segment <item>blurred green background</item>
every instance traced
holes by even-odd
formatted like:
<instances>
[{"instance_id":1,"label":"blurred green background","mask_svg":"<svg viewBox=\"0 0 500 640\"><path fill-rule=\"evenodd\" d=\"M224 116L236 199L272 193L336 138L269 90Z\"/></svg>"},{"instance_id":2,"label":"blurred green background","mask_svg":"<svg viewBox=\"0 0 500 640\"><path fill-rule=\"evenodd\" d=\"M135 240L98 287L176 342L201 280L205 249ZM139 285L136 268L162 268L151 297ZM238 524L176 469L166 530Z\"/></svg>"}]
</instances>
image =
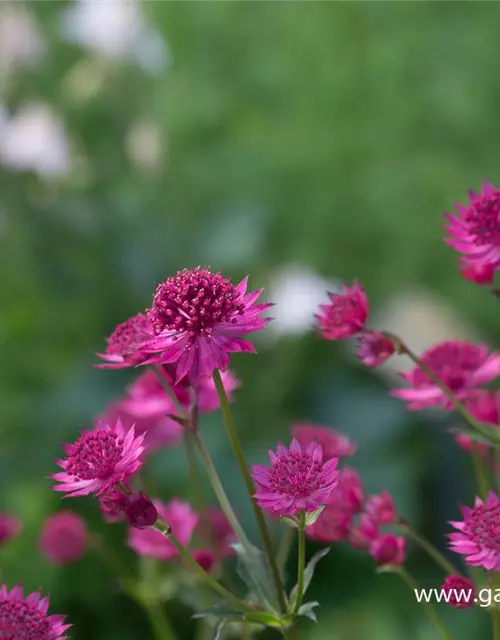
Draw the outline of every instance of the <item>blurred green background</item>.
<instances>
[{"instance_id":1,"label":"blurred green background","mask_svg":"<svg viewBox=\"0 0 500 640\"><path fill-rule=\"evenodd\" d=\"M445 432L451 423L439 415L410 415L386 391L393 381L358 367L345 345L321 342L310 329L317 296L330 283L357 278L367 287L375 315L406 305L404 294L415 290L426 315L405 337L417 344L439 330L470 332L499 343L497 300L457 276L457 257L442 241L442 214L484 180L496 181L499 170L500 106L498 19L500 7L494 3L153 2L139 4L103 1L0 3L0 267L2 272L0 338L3 365L0 370L0 508L19 515L25 524L21 537L0 551L0 572L8 583L51 592L52 610L70 614L73 640L151 638L145 615L120 593L113 579L90 552L78 565L57 570L40 557L36 542L43 519L60 507L60 498L48 488L61 441L72 440L136 374L93 370L94 354L117 323L148 306L156 283L179 268L208 264L236 280L249 273L252 287L266 286L267 299L278 299L276 326L257 338L258 356L235 356L232 366L242 381L234 409L249 461L264 461L266 449L288 436L291 422L306 418L343 430L360 444L354 462L370 491L392 490L400 511L444 549L449 520L457 516L459 502L472 500L468 461ZM339 544L319 567L310 595L321 602L318 626L304 622L302 634L309 640L429 640L438 637L411 594L393 575L376 576L372 559ZM231 496L256 541L248 506L217 415L205 419L202 428ZM189 496L185 459L175 449L158 454L150 467L162 497ZM488 620L482 611L461 611L439 606L457 640L486 636ZM94 529L111 536L117 554L131 567L138 561L123 545L124 529L104 525L91 498L64 503L84 515ZM410 544L409 567L423 586L439 586L443 576ZM194 638L188 608L175 600L167 605L180 638ZM401 311L412 321L412 306Z\"/></svg>"}]
</instances>

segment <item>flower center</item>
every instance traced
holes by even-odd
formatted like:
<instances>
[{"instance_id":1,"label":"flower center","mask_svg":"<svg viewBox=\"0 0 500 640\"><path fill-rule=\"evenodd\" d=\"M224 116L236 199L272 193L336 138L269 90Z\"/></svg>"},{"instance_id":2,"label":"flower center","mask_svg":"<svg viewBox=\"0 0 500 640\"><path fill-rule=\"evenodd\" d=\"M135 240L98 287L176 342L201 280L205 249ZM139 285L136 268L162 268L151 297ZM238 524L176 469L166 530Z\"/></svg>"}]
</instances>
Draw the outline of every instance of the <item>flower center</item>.
<instances>
[{"instance_id":1,"label":"flower center","mask_svg":"<svg viewBox=\"0 0 500 640\"><path fill-rule=\"evenodd\" d=\"M77 478L85 480L96 479L104 479L112 475L117 463L122 459L123 439L113 431L102 429L95 432L86 433L71 446L68 454L66 471Z\"/></svg>"},{"instance_id":2,"label":"flower center","mask_svg":"<svg viewBox=\"0 0 500 640\"><path fill-rule=\"evenodd\" d=\"M132 317L126 321L118 325L107 341L106 353L111 354L125 355L134 352L137 345L151 338L153 334L151 323L147 316L142 313Z\"/></svg>"},{"instance_id":3,"label":"flower center","mask_svg":"<svg viewBox=\"0 0 500 640\"><path fill-rule=\"evenodd\" d=\"M225 323L235 321L235 316L242 314L244 310L244 304L234 285L219 273L213 273L206 268L198 267L192 270L186 269L167 279L159 285L154 295L152 307L148 315L157 334L165 330L179 332L188 332L197 336L209 337L214 326L220 323Z\"/></svg>"},{"instance_id":4,"label":"flower center","mask_svg":"<svg viewBox=\"0 0 500 640\"><path fill-rule=\"evenodd\" d=\"M312 456L304 452L300 453L289 451L286 455L282 455L274 464L270 474L270 484L274 492L290 495L296 498L302 498L310 495L319 488L319 477L322 467L321 463L313 460Z\"/></svg>"},{"instance_id":5,"label":"flower center","mask_svg":"<svg viewBox=\"0 0 500 640\"><path fill-rule=\"evenodd\" d=\"M423 362L428 365L437 376L453 391L459 391L465 387L471 374L475 372L484 362L484 356L481 349L473 345L454 342L445 342L430 350L422 357ZM427 386L432 383L428 376L419 369L414 372L414 386L419 387Z\"/></svg>"},{"instance_id":6,"label":"flower center","mask_svg":"<svg viewBox=\"0 0 500 640\"><path fill-rule=\"evenodd\" d=\"M344 325L344 324L352 322L353 316L357 312L358 304L352 297L346 296L338 296L332 300L332 303L328 311L328 319L331 325L336 326Z\"/></svg>"},{"instance_id":7,"label":"flower center","mask_svg":"<svg viewBox=\"0 0 500 640\"><path fill-rule=\"evenodd\" d=\"M492 505L480 505L474 508L467 525L471 535L479 546L493 551L500 552L500 504L494 504Z\"/></svg>"},{"instance_id":8,"label":"flower center","mask_svg":"<svg viewBox=\"0 0 500 640\"><path fill-rule=\"evenodd\" d=\"M500 189L493 192L482 196L475 201L467 211L465 219L469 224L470 231L475 237L475 244L480 245L489 244L500 245Z\"/></svg>"},{"instance_id":9,"label":"flower center","mask_svg":"<svg viewBox=\"0 0 500 640\"><path fill-rule=\"evenodd\" d=\"M0 640L49 640L51 630L51 626L45 615L34 606L22 600L6 599L0 601Z\"/></svg>"}]
</instances>

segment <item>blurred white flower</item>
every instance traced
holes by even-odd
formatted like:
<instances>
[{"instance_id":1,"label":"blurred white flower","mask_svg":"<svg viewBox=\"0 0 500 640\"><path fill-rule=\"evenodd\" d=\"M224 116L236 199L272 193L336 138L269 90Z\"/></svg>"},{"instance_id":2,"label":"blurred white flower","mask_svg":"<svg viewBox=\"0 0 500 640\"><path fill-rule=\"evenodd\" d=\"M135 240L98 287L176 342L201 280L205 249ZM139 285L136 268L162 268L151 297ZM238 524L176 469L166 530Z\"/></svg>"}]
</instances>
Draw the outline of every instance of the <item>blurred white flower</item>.
<instances>
[{"instance_id":1,"label":"blurred white flower","mask_svg":"<svg viewBox=\"0 0 500 640\"><path fill-rule=\"evenodd\" d=\"M0 71L12 71L19 67L36 65L44 54L44 43L36 21L31 13L25 7L6 4L0 7Z\"/></svg>"},{"instance_id":2,"label":"blurred white flower","mask_svg":"<svg viewBox=\"0 0 500 640\"><path fill-rule=\"evenodd\" d=\"M127 153L131 161L138 169L146 171L154 171L160 166L162 159L163 146L162 143L162 132L160 127L157 122L146 120L140 120L133 123L128 132L126 140L126 147Z\"/></svg>"},{"instance_id":3,"label":"blurred white flower","mask_svg":"<svg viewBox=\"0 0 500 640\"><path fill-rule=\"evenodd\" d=\"M62 124L50 107L42 103L33 103L23 107L12 116L8 116L5 111L0 109L0 163L12 169L19 171L34 171L43 177L51 177L63 175L68 172L70 163L70 154L69 143Z\"/></svg>"}]
</instances>

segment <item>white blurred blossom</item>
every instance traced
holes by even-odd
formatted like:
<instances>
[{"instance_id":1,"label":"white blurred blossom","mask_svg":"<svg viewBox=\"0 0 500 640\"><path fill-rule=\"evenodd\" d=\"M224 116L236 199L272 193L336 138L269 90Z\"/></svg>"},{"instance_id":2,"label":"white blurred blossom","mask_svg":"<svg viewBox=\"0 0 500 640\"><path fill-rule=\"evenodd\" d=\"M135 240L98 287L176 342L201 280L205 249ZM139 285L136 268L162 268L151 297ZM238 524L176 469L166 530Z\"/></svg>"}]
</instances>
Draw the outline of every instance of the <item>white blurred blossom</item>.
<instances>
[{"instance_id":1,"label":"white blurred blossom","mask_svg":"<svg viewBox=\"0 0 500 640\"><path fill-rule=\"evenodd\" d=\"M158 168L161 164L163 152L163 137L161 129L158 123L150 120L138 120L132 124L128 132L126 140L126 148L129 159L138 169L146 171L153 171Z\"/></svg>"},{"instance_id":2,"label":"white blurred blossom","mask_svg":"<svg viewBox=\"0 0 500 640\"><path fill-rule=\"evenodd\" d=\"M0 4L0 71L12 71L20 67L32 66L38 64L44 53L44 42L35 19L26 7L9 4Z\"/></svg>"}]
</instances>

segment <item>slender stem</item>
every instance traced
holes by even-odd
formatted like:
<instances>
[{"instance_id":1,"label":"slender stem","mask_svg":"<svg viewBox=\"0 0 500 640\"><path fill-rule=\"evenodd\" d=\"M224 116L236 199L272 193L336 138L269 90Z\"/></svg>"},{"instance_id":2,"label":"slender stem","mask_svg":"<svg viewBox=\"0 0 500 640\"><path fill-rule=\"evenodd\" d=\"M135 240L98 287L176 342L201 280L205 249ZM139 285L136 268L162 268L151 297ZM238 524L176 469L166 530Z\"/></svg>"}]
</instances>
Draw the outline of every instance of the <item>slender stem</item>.
<instances>
[{"instance_id":1,"label":"slender stem","mask_svg":"<svg viewBox=\"0 0 500 640\"><path fill-rule=\"evenodd\" d=\"M446 574L453 575L462 575L438 550L433 544L422 535L415 531L407 521L400 521L397 526L418 544L436 563L439 566L444 570Z\"/></svg>"},{"instance_id":2,"label":"slender stem","mask_svg":"<svg viewBox=\"0 0 500 640\"><path fill-rule=\"evenodd\" d=\"M486 499L489 491L489 485L482 457L481 457L477 443L473 441L471 454L473 463L474 473L479 491L480 494L483 499Z\"/></svg>"},{"instance_id":3,"label":"slender stem","mask_svg":"<svg viewBox=\"0 0 500 640\"><path fill-rule=\"evenodd\" d=\"M304 587L305 554L305 523L306 513L304 509L300 511L298 531L298 567L297 572L298 576L297 583L297 600L294 609L294 613L297 614L302 604Z\"/></svg>"},{"instance_id":4,"label":"slender stem","mask_svg":"<svg viewBox=\"0 0 500 640\"><path fill-rule=\"evenodd\" d=\"M280 609L283 614L286 610L286 605L281 578L268 528L262 511L254 499L255 488L238 436L227 396L224 388L219 370L215 369L213 373L213 378L217 391L226 429L232 448L243 478L260 532L271 571Z\"/></svg>"},{"instance_id":5,"label":"slender stem","mask_svg":"<svg viewBox=\"0 0 500 640\"><path fill-rule=\"evenodd\" d=\"M295 538L295 529L289 526L285 526L280 543L278 549L277 561L279 569L281 573L283 582L285 582L284 574L288 557L290 553L294 538Z\"/></svg>"},{"instance_id":6,"label":"slender stem","mask_svg":"<svg viewBox=\"0 0 500 640\"><path fill-rule=\"evenodd\" d=\"M152 370L158 379L164 389L169 396L177 410L180 417L185 421L190 421L190 417L186 411L182 406L176 396L172 388L165 379L160 372L157 367L158 366L152 365Z\"/></svg>"},{"instance_id":7,"label":"slender stem","mask_svg":"<svg viewBox=\"0 0 500 640\"><path fill-rule=\"evenodd\" d=\"M150 601L145 599L141 601L150 621L151 627L153 628L155 636L157 640L177 640L177 636L175 634L165 613L161 604L156 601Z\"/></svg>"}]
</instances>

